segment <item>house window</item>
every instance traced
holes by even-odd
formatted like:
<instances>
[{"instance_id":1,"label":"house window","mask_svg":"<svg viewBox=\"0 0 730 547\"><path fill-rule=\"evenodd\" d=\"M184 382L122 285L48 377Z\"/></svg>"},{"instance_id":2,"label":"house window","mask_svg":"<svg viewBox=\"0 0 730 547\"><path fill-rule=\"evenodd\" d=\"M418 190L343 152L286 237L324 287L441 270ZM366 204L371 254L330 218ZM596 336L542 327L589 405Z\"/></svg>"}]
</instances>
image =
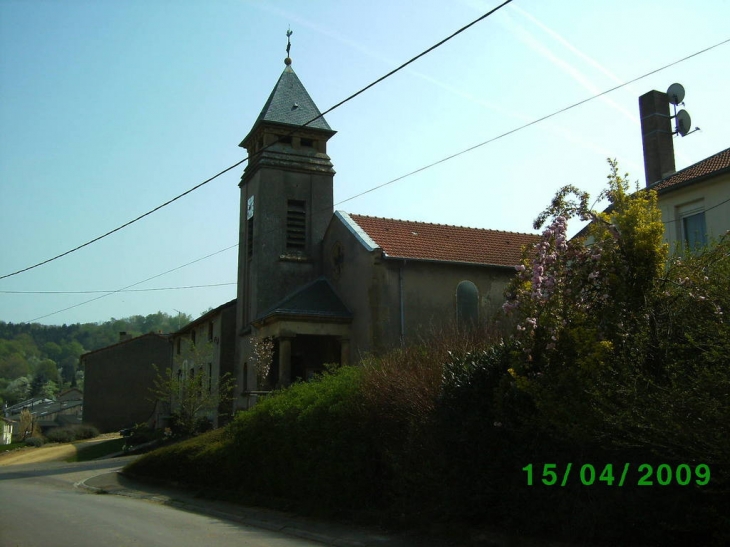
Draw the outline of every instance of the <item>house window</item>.
<instances>
[{"instance_id":1,"label":"house window","mask_svg":"<svg viewBox=\"0 0 730 547\"><path fill-rule=\"evenodd\" d=\"M305 202L300 200L288 200L287 213L287 221L286 244L287 249L304 249L306 245L306 223Z\"/></svg>"},{"instance_id":2,"label":"house window","mask_svg":"<svg viewBox=\"0 0 730 547\"><path fill-rule=\"evenodd\" d=\"M212 394L213 387L213 383L212 378L213 380L212 369L212 364L210 361L208 364L208 392Z\"/></svg>"},{"instance_id":3,"label":"house window","mask_svg":"<svg viewBox=\"0 0 730 547\"><path fill-rule=\"evenodd\" d=\"M211 321L208 326L208 341L212 341L214 336L214 323L215 322Z\"/></svg>"},{"instance_id":4,"label":"house window","mask_svg":"<svg viewBox=\"0 0 730 547\"><path fill-rule=\"evenodd\" d=\"M314 147L314 140L305 138L302 138L300 142L302 147Z\"/></svg>"},{"instance_id":5,"label":"house window","mask_svg":"<svg viewBox=\"0 0 730 547\"><path fill-rule=\"evenodd\" d=\"M682 225L683 239L686 246L690 249L694 249L702 247L707 244L707 239L705 215L704 211L682 217Z\"/></svg>"},{"instance_id":6,"label":"house window","mask_svg":"<svg viewBox=\"0 0 730 547\"><path fill-rule=\"evenodd\" d=\"M457 323L458 327L469 327L474 326L478 323L479 301L478 289L475 284L470 281L461 281L457 287L456 294L456 301Z\"/></svg>"},{"instance_id":7,"label":"house window","mask_svg":"<svg viewBox=\"0 0 730 547\"><path fill-rule=\"evenodd\" d=\"M287 135L285 136L279 136L278 138L278 142L283 144L287 144L291 145L293 140L291 135Z\"/></svg>"}]
</instances>

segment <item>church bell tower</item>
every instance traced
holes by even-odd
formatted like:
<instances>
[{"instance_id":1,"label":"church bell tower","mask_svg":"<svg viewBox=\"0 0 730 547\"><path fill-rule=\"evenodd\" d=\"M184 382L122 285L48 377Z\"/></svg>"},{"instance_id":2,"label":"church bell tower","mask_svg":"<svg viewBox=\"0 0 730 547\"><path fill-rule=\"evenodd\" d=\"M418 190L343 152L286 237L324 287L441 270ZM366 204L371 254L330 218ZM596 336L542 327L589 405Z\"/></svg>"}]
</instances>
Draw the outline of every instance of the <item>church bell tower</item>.
<instances>
[{"instance_id":1,"label":"church bell tower","mask_svg":"<svg viewBox=\"0 0 730 547\"><path fill-rule=\"evenodd\" d=\"M291 66L288 43L284 70L250 131L239 145L247 150L249 159L241 180L238 283L238 332L243 333L261 314L298 288L321 275L321 242L333 213L333 179L335 172L326 149L328 139L335 134L323 117Z\"/></svg>"}]
</instances>

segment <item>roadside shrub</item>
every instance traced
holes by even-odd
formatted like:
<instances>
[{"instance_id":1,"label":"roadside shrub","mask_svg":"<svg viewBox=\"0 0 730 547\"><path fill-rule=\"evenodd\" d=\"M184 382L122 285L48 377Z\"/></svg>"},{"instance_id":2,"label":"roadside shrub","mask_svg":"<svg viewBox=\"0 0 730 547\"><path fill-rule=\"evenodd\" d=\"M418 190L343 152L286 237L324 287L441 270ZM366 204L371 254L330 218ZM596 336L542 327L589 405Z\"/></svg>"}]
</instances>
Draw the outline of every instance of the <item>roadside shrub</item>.
<instances>
[{"instance_id":1,"label":"roadside shrub","mask_svg":"<svg viewBox=\"0 0 730 547\"><path fill-rule=\"evenodd\" d=\"M99 432L97 428L93 426L85 424L75 425L69 427L71 428L76 440L89 439L94 438L99 436Z\"/></svg>"},{"instance_id":2,"label":"roadside shrub","mask_svg":"<svg viewBox=\"0 0 730 547\"><path fill-rule=\"evenodd\" d=\"M51 442L68 443L78 440L96 438L99 434L98 429L93 426L83 424L81 425L75 425L53 428L46 433L46 439Z\"/></svg>"},{"instance_id":3,"label":"roadside shrub","mask_svg":"<svg viewBox=\"0 0 730 547\"><path fill-rule=\"evenodd\" d=\"M557 533L572 540L676 544L722 544L730 531L730 523L718 508L729 503L728 486L730 356L730 296L730 242L727 236L708 249L684 251L685 257L668 261L661 216L653 191L629 192L626 177L621 177L612 161L608 190L603 194L612 205L604 214L589 210L587 195L570 186L561 190L534 226L552 220L538 244L529 249L507 293L510 298L504 308L516 321L507 379L502 383L501 398L516 471L529 463L600 462L599 467L613 461L629 462L635 471L640 464L670 465L705 463L713 468L713 483L703 488L595 488L589 493L576 484L560 488L507 488L501 500L505 520L533 532ZM592 242L566 238L569 217L593 220L588 229ZM622 521L622 531L611 525Z\"/></svg>"},{"instance_id":4,"label":"roadside shrub","mask_svg":"<svg viewBox=\"0 0 730 547\"><path fill-rule=\"evenodd\" d=\"M230 427L232 438L231 466L239 472L235 478L236 486L271 497L296 501L298 506L310 510L333 511L364 508L382 502L381 495L384 476L372 429L364 418L361 392L362 368L342 367L306 383L297 383L267 397L251 410L237 415Z\"/></svg>"},{"instance_id":5,"label":"roadside shrub","mask_svg":"<svg viewBox=\"0 0 730 547\"><path fill-rule=\"evenodd\" d=\"M43 438L41 437L29 437L24 440L26 446L38 447L42 446L45 442Z\"/></svg>"},{"instance_id":6,"label":"roadside shrub","mask_svg":"<svg viewBox=\"0 0 730 547\"><path fill-rule=\"evenodd\" d=\"M156 430L144 423L138 424L131 428L130 435L128 435L126 445L128 446L137 446L160 438L164 435L164 431Z\"/></svg>"},{"instance_id":7,"label":"roadside shrub","mask_svg":"<svg viewBox=\"0 0 730 547\"><path fill-rule=\"evenodd\" d=\"M69 443L75 441L76 437L75 433L72 428L68 427L64 427L62 428L54 428L50 430L46 433L46 439L50 442L65 443Z\"/></svg>"}]
</instances>

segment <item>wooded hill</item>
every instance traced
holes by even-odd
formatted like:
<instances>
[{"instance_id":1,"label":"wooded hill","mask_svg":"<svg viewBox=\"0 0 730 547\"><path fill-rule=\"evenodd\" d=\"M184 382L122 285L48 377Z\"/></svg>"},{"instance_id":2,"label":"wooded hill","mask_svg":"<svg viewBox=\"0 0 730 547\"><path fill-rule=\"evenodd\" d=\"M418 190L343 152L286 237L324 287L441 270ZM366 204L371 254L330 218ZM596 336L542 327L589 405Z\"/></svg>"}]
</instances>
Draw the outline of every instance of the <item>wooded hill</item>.
<instances>
[{"instance_id":1,"label":"wooded hill","mask_svg":"<svg viewBox=\"0 0 730 547\"><path fill-rule=\"evenodd\" d=\"M0 405L4 403L11 405L37 395L52 397L60 391L70 387L83 387L83 370L79 370L79 358L82 354L116 343L119 339L119 332L126 332L134 336L152 332L174 332L191 321L193 317L186 314L174 315L159 312L145 316L140 315L119 319L113 318L106 322L52 326L24 323L17 324L0 321Z\"/></svg>"}]
</instances>

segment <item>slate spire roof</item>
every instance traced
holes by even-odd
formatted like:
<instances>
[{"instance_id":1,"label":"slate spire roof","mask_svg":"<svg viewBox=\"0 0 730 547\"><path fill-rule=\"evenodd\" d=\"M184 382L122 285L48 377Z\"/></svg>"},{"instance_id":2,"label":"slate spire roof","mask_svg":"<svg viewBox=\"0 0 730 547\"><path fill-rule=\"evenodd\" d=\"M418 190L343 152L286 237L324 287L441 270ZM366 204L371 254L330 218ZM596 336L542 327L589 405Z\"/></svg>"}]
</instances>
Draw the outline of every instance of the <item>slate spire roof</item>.
<instances>
[{"instance_id":1,"label":"slate spire roof","mask_svg":"<svg viewBox=\"0 0 730 547\"><path fill-rule=\"evenodd\" d=\"M320 277L312 282L294 291L277 304L262 314L256 321L261 322L275 316L319 318L325 320L351 320L352 314L341 300L328 280L324 277Z\"/></svg>"},{"instance_id":2,"label":"slate spire roof","mask_svg":"<svg viewBox=\"0 0 730 547\"><path fill-rule=\"evenodd\" d=\"M272 122L296 126L303 125L321 114L319 110L290 65L287 65L276 84L255 123L254 127L263 122ZM313 128L332 131L324 117L320 117L306 126Z\"/></svg>"}]
</instances>

